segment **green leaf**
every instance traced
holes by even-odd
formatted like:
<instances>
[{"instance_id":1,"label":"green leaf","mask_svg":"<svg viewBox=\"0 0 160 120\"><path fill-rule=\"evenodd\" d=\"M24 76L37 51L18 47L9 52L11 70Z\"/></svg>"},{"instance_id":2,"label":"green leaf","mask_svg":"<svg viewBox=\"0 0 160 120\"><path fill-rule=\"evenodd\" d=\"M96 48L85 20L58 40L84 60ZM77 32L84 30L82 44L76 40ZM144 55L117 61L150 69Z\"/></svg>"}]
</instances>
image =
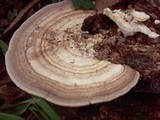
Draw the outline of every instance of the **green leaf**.
<instances>
[{"instance_id":1,"label":"green leaf","mask_svg":"<svg viewBox=\"0 0 160 120\"><path fill-rule=\"evenodd\" d=\"M32 98L25 100L19 103L20 104L29 103L33 103L34 102Z\"/></svg>"},{"instance_id":2,"label":"green leaf","mask_svg":"<svg viewBox=\"0 0 160 120\"><path fill-rule=\"evenodd\" d=\"M16 115L20 115L24 113L26 110L27 112L28 107L32 104L28 104L26 103L24 104L18 104L17 106L13 107L10 109L9 108L10 112L8 112Z\"/></svg>"},{"instance_id":3,"label":"green leaf","mask_svg":"<svg viewBox=\"0 0 160 120\"><path fill-rule=\"evenodd\" d=\"M27 100L26 100L15 105L16 106L12 108L15 108L11 111L14 111L14 114L19 115L20 115L26 111L27 111L27 110L32 103L33 105L33 99L29 99Z\"/></svg>"},{"instance_id":4,"label":"green leaf","mask_svg":"<svg viewBox=\"0 0 160 120\"><path fill-rule=\"evenodd\" d=\"M26 100L17 104L13 105L5 106L5 108L1 108L3 109L1 111L12 114L16 115L20 115L24 113L26 110L27 112L28 107L33 103L33 99L30 99Z\"/></svg>"},{"instance_id":5,"label":"green leaf","mask_svg":"<svg viewBox=\"0 0 160 120\"><path fill-rule=\"evenodd\" d=\"M77 9L82 9L80 8L87 9L94 9L95 7L91 0L72 0L72 3L76 10Z\"/></svg>"},{"instance_id":6,"label":"green leaf","mask_svg":"<svg viewBox=\"0 0 160 120\"><path fill-rule=\"evenodd\" d=\"M24 120L24 119L18 116L13 115L5 113L0 112L0 120Z\"/></svg>"},{"instance_id":7,"label":"green leaf","mask_svg":"<svg viewBox=\"0 0 160 120\"><path fill-rule=\"evenodd\" d=\"M42 109L38 107L40 106L35 105L37 104L34 105L33 103L33 105L28 108L35 114L35 116L41 120L41 119L44 120L51 120L47 113Z\"/></svg>"},{"instance_id":8,"label":"green leaf","mask_svg":"<svg viewBox=\"0 0 160 120\"><path fill-rule=\"evenodd\" d=\"M7 115L12 115L12 114L16 115L20 115L28 110L29 110L40 120L60 120L59 116L58 116L49 104L44 100L40 98L36 97L32 97L31 99L26 100L14 105L11 105L7 106L9 105L5 106L7 105L3 106L6 108L1 107L3 108L0 110L6 113L10 113ZM1 120L1 116L0 115L0 120ZM8 119L3 119L6 120ZM11 118L10 120L12 120Z\"/></svg>"},{"instance_id":9,"label":"green leaf","mask_svg":"<svg viewBox=\"0 0 160 120\"><path fill-rule=\"evenodd\" d=\"M37 108L36 105L31 105L29 108L34 115L40 120L49 120L44 113L40 111L41 110Z\"/></svg>"},{"instance_id":10,"label":"green leaf","mask_svg":"<svg viewBox=\"0 0 160 120\"><path fill-rule=\"evenodd\" d=\"M44 100L40 98L34 97L32 98L37 102L35 102L43 111L47 113L47 114L50 118L50 120L60 120L59 116L57 114L48 103Z\"/></svg>"},{"instance_id":11,"label":"green leaf","mask_svg":"<svg viewBox=\"0 0 160 120\"><path fill-rule=\"evenodd\" d=\"M6 54L4 53L6 53L8 49L8 45L4 42L1 40L0 41L0 48L1 48L4 55Z\"/></svg>"}]
</instances>

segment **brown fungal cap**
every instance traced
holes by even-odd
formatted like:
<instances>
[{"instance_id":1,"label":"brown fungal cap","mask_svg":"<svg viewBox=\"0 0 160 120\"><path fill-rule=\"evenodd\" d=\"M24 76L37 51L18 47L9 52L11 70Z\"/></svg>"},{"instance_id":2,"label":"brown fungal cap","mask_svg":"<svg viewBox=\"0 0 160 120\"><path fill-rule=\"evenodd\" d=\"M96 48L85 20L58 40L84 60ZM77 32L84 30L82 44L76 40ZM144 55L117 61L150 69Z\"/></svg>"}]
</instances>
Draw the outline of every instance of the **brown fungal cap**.
<instances>
[{"instance_id":1,"label":"brown fungal cap","mask_svg":"<svg viewBox=\"0 0 160 120\"><path fill-rule=\"evenodd\" d=\"M69 1L65 1L55 4L49 5L41 10L35 14L30 18L16 31L11 40L8 51L6 55L6 62L7 70L11 78L16 85L25 91L29 93L34 95L39 96L53 103L64 106L80 106L97 103L108 101L112 100L126 93L137 83L139 76L138 72L125 65L113 64L107 61L102 61L98 60L94 57L90 57L83 55L74 42L78 39L73 34L79 35L81 25L84 19L85 18L93 13L92 11L88 11L74 10L73 9ZM72 31L68 31L69 28Z\"/></svg>"}]
</instances>

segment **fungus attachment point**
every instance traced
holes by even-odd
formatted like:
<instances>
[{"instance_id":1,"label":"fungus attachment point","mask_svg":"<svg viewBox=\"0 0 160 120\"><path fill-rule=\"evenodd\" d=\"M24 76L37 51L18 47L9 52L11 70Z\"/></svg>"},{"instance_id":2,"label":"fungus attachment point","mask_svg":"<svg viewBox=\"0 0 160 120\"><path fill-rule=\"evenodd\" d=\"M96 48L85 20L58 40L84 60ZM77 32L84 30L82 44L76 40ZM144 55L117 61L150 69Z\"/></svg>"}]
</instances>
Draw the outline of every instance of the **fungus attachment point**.
<instances>
[{"instance_id":1,"label":"fungus attachment point","mask_svg":"<svg viewBox=\"0 0 160 120\"><path fill-rule=\"evenodd\" d=\"M125 65L113 64L107 61L102 61L98 60L92 56L87 56L82 53L79 48L82 44L76 44L73 42L82 40L77 36L79 34L80 28L84 19L85 18L94 13L91 11L73 10L70 1L64 1L59 3L46 6L46 7L36 13L30 18L16 31L11 40L8 51L6 55L6 62L7 70L11 78L16 85L25 91L29 93L34 95L39 96L53 103L63 106L82 106L90 104L103 102L112 100L128 92L137 82L139 78L139 73L136 71ZM73 31L69 31L70 28Z\"/></svg>"}]
</instances>

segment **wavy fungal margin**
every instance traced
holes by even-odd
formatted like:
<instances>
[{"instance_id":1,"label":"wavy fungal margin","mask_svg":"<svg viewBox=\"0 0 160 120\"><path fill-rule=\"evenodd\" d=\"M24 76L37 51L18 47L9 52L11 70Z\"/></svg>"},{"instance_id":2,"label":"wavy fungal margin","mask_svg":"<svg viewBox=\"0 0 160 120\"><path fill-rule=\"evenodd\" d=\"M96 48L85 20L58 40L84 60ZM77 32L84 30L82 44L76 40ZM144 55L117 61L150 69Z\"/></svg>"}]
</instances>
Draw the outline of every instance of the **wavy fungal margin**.
<instances>
[{"instance_id":1,"label":"wavy fungal margin","mask_svg":"<svg viewBox=\"0 0 160 120\"><path fill-rule=\"evenodd\" d=\"M83 106L85 105L103 102L110 101L128 92L137 82L139 78L139 73L126 65L114 64L107 61L101 61L97 59L93 56L88 55L84 52L83 43L81 48L79 42L75 40L80 40L80 27L84 19L85 18L93 13L93 11L88 11L74 10L70 2L67 0L56 4L52 4L45 7L36 13L32 16L16 31L11 40L8 51L6 55L6 64L8 73L15 84L23 90L29 93L43 98L53 103L63 106Z\"/></svg>"}]
</instances>

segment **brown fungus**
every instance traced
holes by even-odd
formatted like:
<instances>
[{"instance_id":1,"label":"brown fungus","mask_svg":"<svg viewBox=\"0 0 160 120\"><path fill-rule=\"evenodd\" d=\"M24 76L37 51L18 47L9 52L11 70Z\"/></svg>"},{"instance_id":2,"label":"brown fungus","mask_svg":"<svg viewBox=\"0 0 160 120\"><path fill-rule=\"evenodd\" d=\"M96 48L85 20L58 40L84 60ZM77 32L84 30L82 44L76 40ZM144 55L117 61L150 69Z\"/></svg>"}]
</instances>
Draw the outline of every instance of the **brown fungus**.
<instances>
[{"instance_id":1,"label":"brown fungus","mask_svg":"<svg viewBox=\"0 0 160 120\"><path fill-rule=\"evenodd\" d=\"M110 101L128 92L137 82L139 78L139 73L126 65L116 64L107 61L99 60L94 57L89 57L83 56L77 47L71 45L79 38L74 35L78 35L77 30L80 30L80 26L81 26L84 19L85 18L93 13L93 11L74 10L69 0L67 0L56 4L52 4L45 7L36 13L27 20L14 34L11 40L8 51L6 55L6 62L7 70L11 78L15 84L23 90L29 93L43 98L55 104L63 106L83 106L85 105L103 102ZM70 28L73 31L69 31Z\"/></svg>"}]
</instances>

